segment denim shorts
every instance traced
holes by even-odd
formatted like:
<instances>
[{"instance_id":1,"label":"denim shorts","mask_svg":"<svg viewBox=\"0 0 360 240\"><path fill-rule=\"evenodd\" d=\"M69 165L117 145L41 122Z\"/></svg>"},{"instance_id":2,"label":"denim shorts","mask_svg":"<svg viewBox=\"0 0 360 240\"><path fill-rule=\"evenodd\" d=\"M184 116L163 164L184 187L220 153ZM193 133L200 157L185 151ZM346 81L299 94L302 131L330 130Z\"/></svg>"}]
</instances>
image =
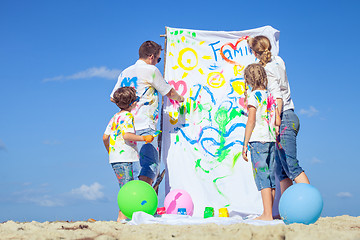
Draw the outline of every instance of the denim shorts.
<instances>
[{"instance_id":1,"label":"denim shorts","mask_svg":"<svg viewBox=\"0 0 360 240\"><path fill-rule=\"evenodd\" d=\"M128 182L132 180L134 180L133 175L133 163L131 162L117 162L115 163L111 163L113 169L117 177L120 188Z\"/></svg>"},{"instance_id":2,"label":"denim shorts","mask_svg":"<svg viewBox=\"0 0 360 240\"><path fill-rule=\"evenodd\" d=\"M266 188L275 188L275 173L274 169L275 161L275 142L249 142L250 150L255 182L259 191Z\"/></svg>"},{"instance_id":3,"label":"denim shorts","mask_svg":"<svg viewBox=\"0 0 360 240\"><path fill-rule=\"evenodd\" d=\"M292 109L285 111L281 114L281 118L280 133L277 139L278 141L276 155L275 159L276 163L276 174L280 182L281 181L287 178L293 180L304 171L299 165L299 162L297 158L297 152L296 139L298 132L300 128L300 123L298 117Z\"/></svg>"},{"instance_id":4,"label":"denim shorts","mask_svg":"<svg viewBox=\"0 0 360 240\"><path fill-rule=\"evenodd\" d=\"M160 170L160 163L158 147L158 136L156 136L152 142L147 144L142 141L137 142L137 146L139 151L140 161L138 162L134 162L134 173L135 179L138 179L138 176L145 176L151 178L154 182L159 174ZM156 131L150 128L146 128L148 129L137 130L136 133L138 135L153 135Z\"/></svg>"}]
</instances>

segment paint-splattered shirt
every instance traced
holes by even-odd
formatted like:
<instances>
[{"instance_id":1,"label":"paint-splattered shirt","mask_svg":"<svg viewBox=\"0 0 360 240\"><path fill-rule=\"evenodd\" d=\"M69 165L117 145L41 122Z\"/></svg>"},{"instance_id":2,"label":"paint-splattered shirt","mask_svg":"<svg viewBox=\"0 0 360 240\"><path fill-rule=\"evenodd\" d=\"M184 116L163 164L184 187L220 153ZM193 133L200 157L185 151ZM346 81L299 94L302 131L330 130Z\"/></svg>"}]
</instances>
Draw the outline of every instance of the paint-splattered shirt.
<instances>
[{"instance_id":1,"label":"paint-splattered shirt","mask_svg":"<svg viewBox=\"0 0 360 240\"><path fill-rule=\"evenodd\" d=\"M272 95L265 90L255 90L250 93L248 101L248 106L252 106L256 108L256 122L255 127L250 138L249 142L259 141L262 142L275 142L276 138L275 131L275 114L276 102Z\"/></svg>"},{"instance_id":2,"label":"paint-splattered shirt","mask_svg":"<svg viewBox=\"0 0 360 240\"><path fill-rule=\"evenodd\" d=\"M268 80L268 84L267 88L270 92L275 98L282 98L283 102L283 106L282 111L285 111L290 109L294 109L294 104L291 98L290 86L287 77L286 71L285 64L281 57L277 56L273 56L270 61L264 68L266 72Z\"/></svg>"},{"instance_id":3,"label":"paint-splattered shirt","mask_svg":"<svg viewBox=\"0 0 360 240\"><path fill-rule=\"evenodd\" d=\"M116 113L111 119L104 133L105 134L110 136L109 141L109 163L122 162L132 162L139 161L139 157L136 142L132 141L127 141L122 138L125 133L135 133L134 124L134 118L131 113L126 111L121 111L123 112Z\"/></svg>"},{"instance_id":4,"label":"paint-splattered shirt","mask_svg":"<svg viewBox=\"0 0 360 240\"><path fill-rule=\"evenodd\" d=\"M138 130L149 128L156 129L156 124L158 119L159 107L159 93L162 95L166 95L171 90L172 86L167 83L160 72L156 66L148 64L142 60L138 60L135 64L129 67L122 72L118 78L118 81L113 90L110 96L111 98L115 91L119 88L125 86L131 86L136 89L136 93L140 98L139 102L138 102L136 107L132 110L135 120L135 129Z\"/></svg>"}]
</instances>

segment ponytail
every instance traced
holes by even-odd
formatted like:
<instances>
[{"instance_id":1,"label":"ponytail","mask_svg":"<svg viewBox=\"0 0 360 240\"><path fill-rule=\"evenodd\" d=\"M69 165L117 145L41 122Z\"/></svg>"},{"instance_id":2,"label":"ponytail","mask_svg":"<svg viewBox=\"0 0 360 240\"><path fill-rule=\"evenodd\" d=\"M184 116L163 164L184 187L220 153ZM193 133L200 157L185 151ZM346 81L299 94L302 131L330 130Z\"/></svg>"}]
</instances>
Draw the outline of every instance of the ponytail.
<instances>
[{"instance_id":1,"label":"ponytail","mask_svg":"<svg viewBox=\"0 0 360 240\"><path fill-rule=\"evenodd\" d=\"M265 49L260 55L260 59L259 59L262 66L265 67L268 62L270 62L272 54L271 56L271 52L267 49Z\"/></svg>"},{"instance_id":2,"label":"ponytail","mask_svg":"<svg viewBox=\"0 0 360 240\"><path fill-rule=\"evenodd\" d=\"M270 62L271 58L271 47L270 40L265 36L260 35L253 38L249 38L247 41L251 49L258 55L259 55L260 64L265 67L268 62Z\"/></svg>"}]
</instances>

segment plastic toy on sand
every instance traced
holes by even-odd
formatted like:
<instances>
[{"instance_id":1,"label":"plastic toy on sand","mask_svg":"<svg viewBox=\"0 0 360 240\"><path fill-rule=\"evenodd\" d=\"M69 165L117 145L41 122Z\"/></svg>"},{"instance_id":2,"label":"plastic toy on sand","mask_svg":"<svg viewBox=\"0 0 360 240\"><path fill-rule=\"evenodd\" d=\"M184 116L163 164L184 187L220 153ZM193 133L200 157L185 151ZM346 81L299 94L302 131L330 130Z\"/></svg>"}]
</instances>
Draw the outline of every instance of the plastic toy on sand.
<instances>
[{"instance_id":1,"label":"plastic toy on sand","mask_svg":"<svg viewBox=\"0 0 360 240\"><path fill-rule=\"evenodd\" d=\"M229 217L228 209L225 207L224 208L220 208L219 211L219 217Z\"/></svg>"},{"instance_id":2,"label":"plastic toy on sand","mask_svg":"<svg viewBox=\"0 0 360 240\"><path fill-rule=\"evenodd\" d=\"M186 208L178 208L178 210L177 214L180 215L187 215Z\"/></svg>"},{"instance_id":3,"label":"plastic toy on sand","mask_svg":"<svg viewBox=\"0 0 360 240\"><path fill-rule=\"evenodd\" d=\"M124 215L131 220L134 212L142 211L151 215L154 215L157 209L158 203L158 198L156 193L154 189L147 183L143 181L138 180L134 180L125 184L119 191L117 200L119 208Z\"/></svg>"},{"instance_id":4,"label":"plastic toy on sand","mask_svg":"<svg viewBox=\"0 0 360 240\"><path fill-rule=\"evenodd\" d=\"M205 207L204 216L204 218L214 217L214 208L212 207Z\"/></svg>"},{"instance_id":5,"label":"plastic toy on sand","mask_svg":"<svg viewBox=\"0 0 360 240\"><path fill-rule=\"evenodd\" d=\"M165 207L160 207L159 209L158 207L156 212L159 216L160 215L166 214L166 210Z\"/></svg>"},{"instance_id":6,"label":"plastic toy on sand","mask_svg":"<svg viewBox=\"0 0 360 240\"><path fill-rule=\"evenodd\" d=\"M279 204L279 209L280 215L283 220L285 224L300 223L308 225L316 222L320 216L323 208L323 200L320 193L316 188L309 184L302 183L298 183L291 186L284 192L280 199Z\"/></svg>"},{"instance_id":7,"label":"plastic toy on sand","mask_svg":"<svg viewBox=\"0 0 360 240\"><path fill-rule=\"evenodd\" d=\"M189 193L188 194L185 190L177 189L173 189L175 190L170 191L165 198L164 203L164 205L166 209L166 213L169 214L177 214L179 208L186 208L186 213L191 216L193 215L194 205L191 197Z\"/></svg>"}]
</instances>

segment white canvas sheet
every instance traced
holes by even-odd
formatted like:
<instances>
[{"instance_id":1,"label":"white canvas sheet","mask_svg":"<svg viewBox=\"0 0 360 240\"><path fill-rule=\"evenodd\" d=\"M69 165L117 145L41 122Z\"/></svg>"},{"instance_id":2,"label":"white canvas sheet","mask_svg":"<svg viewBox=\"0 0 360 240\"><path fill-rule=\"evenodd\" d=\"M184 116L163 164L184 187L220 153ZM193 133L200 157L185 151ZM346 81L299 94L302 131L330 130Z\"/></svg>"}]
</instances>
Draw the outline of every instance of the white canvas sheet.
<instances>
[{"instance_id":1,"label":"white canvas sheet","mask_svg":"<svg viewBox=\"0 0 360 240\"><path fill-rule=\"evenodd\" d=\"M207 224L214 223L220 225L227 225L234 224L243 223L260 226L271 225L284 224L282 220L266 221L247 219L245 219L239 216L229 217L213 217L204 219L200 217L193 217L185 215L166 214L159 217L155 217L146 213L142 212L135 212L131 221L127 222L127 224L132 225L148 224L152 224L156 223L158 224L175 225L190 225Z\"/></svg>"},{"instance_id":2,"label":"white canvas sheet","mask_svg":"<svg viewBox=\"0 0 360 240\"><path fill-rule=\"evenodd\" d=\"M239 214L243 216L250 214L259 214L263 211L260 193L257 189L254 181L251 162L246 162L242 159L241 154L247 117L244 107L244 95L245 87L243 73L245 67L256 60L245 40L248 36L266 35L272 42L272 54L277 56L279 49L279 31L269 26L250 30L226 32L222 31L205 31L171 28L167 28L167 34L165 78L176 90L187 99L184 103L178 104L165 98L163 113L163 127L162 156L167 170L166 179L166 193L173 189L182 189L187 191L192 197L194 204L194 216L202 217L205 207L213 207L216 213L219 208L227 207L231 215Z\"/></svg>"}]
</instances>

